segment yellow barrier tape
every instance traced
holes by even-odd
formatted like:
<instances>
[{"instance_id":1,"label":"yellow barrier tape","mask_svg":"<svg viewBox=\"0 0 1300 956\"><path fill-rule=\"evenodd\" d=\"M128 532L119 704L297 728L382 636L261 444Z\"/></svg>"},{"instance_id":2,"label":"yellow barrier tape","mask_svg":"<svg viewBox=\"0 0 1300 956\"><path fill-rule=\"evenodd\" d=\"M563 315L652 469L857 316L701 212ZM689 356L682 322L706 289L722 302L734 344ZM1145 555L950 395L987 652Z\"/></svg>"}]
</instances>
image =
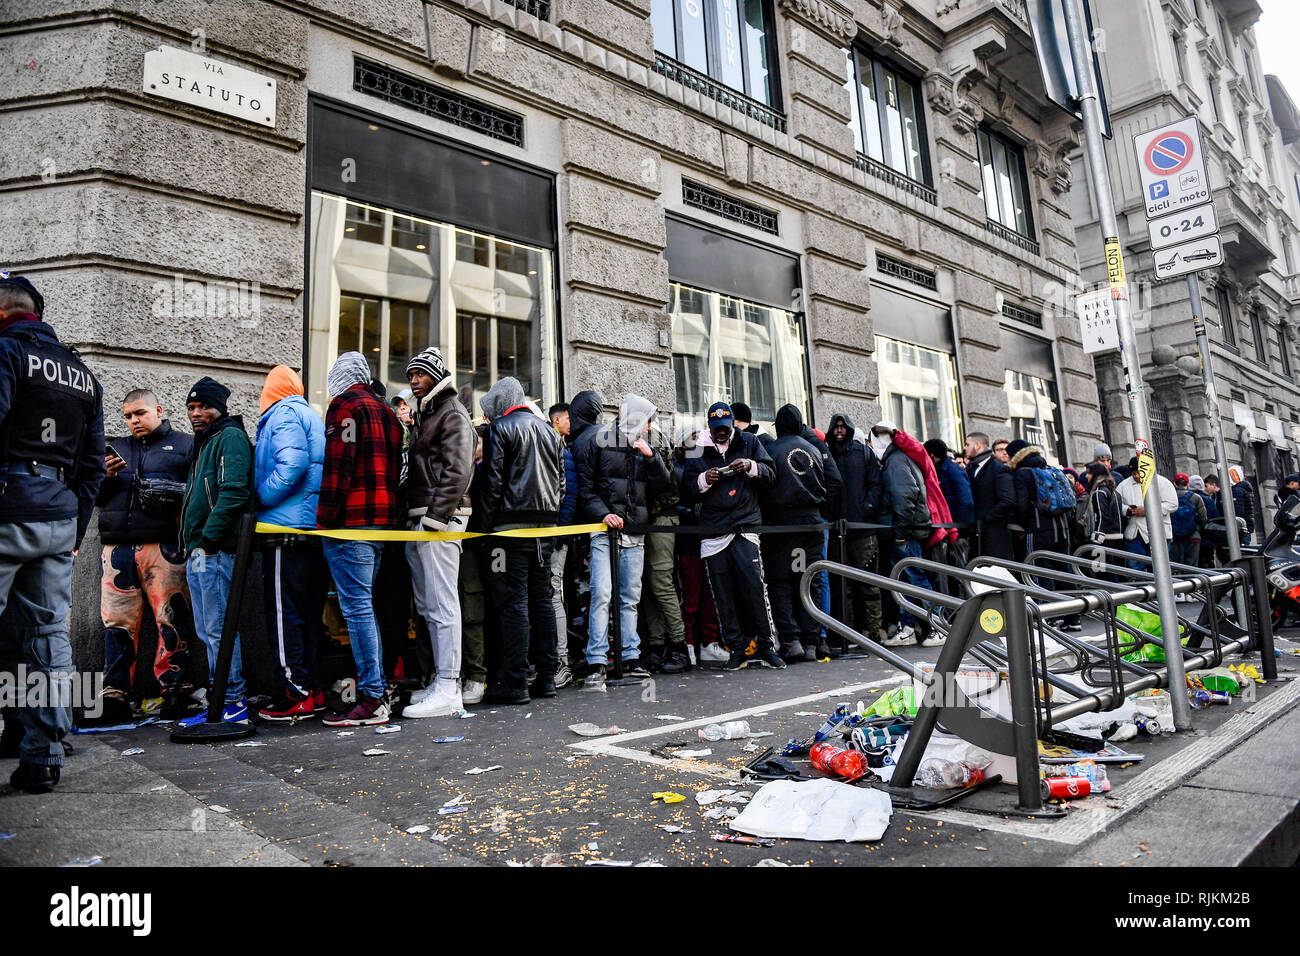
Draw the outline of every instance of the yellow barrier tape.
<instances>
[{"instance_id":1,"label":"yellow barrier tape","mask_svg":"<svg viewBox=\"0 0 1300 956\"><path fill-rule=\"evenodd\" d=\"M301 529L276 525L258 521L255 531L260 534L282 534L309 535L344 540L393 541L439 541L460 540L490 536L495 537L538 538L602 532L608 530L605 524L597 523L578 525L525 528L486 533L480 532L451 532L409 531L390 529Z\"/></svg>"}]
</instances>

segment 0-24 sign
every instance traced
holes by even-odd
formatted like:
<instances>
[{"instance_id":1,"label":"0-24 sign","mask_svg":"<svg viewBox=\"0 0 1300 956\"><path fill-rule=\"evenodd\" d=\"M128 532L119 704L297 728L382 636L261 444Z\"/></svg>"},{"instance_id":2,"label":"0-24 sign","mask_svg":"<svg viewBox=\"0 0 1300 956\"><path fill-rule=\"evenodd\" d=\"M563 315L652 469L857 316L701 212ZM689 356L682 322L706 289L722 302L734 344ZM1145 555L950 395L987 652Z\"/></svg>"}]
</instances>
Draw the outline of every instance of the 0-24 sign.
<instances>
[{"instance_id":1,"label":"0-24 sign","mask_svg":"<svg viewBox=\"0 0 1300 956\"><path fill-rule=\"evenodd\" d=\"M1218 231L1217 219L1213 203L1208 203L1149 220L1148 225L1151 248L1155 250L1190 241L1214 234Z\"/></svg>"}]
</instances>

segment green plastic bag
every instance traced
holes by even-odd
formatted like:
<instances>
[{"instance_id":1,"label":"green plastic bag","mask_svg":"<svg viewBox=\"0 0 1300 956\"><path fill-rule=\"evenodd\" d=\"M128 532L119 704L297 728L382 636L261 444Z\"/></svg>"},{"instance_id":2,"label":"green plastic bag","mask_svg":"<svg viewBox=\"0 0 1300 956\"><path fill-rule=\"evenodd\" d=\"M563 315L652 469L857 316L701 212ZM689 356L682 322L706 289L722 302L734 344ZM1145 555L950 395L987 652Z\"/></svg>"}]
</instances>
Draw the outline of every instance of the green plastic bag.
<instances>
[{"instance_id":1,"label":"green plastic bag","mask_svg":"<svg viewBox=\"0 0 1300 956\"><path fill-rule=\"evenodd\" d=\"M1222 666L1195 672L1195 676L1199 677L1206 690L1237 695L1240 691L1239 675Z\"/></svg>"},{"instance_id":2,"label":"green plastic bag","mask_svg":"<svg viewBox=\"0 0 1300 956\"><path fill-rule=\"evenodd\" d=\"M1117 610L1117 620L1143 632L1153 639L1156 643L1147 643L1134 649L1135 641L1124 642L1127 635L1120 635L1120 647L1124 660L1136 663L1156 663L1165 661L1162 626L1158 614L1145 611L1131 605L1123 604ZM1181 637L1181 644L1186 645L1188 637ZM1185 629L1180 624L1178 633L1183 634Z\"/></svg>"},{"instance_id":3,"label":"green plastic bag","mask_svg":"<svg viewBox=\"0 0 1300 956\"><path fill-rule=\"evenodd\" d=\"M879 716L883 717L905 715L914 716L917 712L917 707L913 686L904 686L892 690L882 695L863 711L866 716Z\"/></svg>"}]
</instances>

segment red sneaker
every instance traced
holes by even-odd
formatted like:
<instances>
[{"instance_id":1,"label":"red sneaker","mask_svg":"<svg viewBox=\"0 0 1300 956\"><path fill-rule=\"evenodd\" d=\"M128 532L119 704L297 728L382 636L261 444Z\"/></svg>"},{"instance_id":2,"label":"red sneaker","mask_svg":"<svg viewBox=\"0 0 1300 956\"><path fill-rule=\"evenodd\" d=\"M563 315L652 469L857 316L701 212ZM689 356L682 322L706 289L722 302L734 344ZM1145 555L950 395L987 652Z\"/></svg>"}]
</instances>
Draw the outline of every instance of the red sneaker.
<instances>
[{"instance_id":1,"label":"red sneaker","mask_svg":"<svg viewBox=\"0 0 1300 956\"><path fill-rule=\"evenodd\" d=\"M317 688L312 694L310 698L313 711L319 711L323 710L327 707L325 695L323 688Z\"/></svg>"},{"instance_id":2,"label":"red sneaker","mask_svg":"<svg viewBox=\"0 0 1300 956\"><path fill-rule=\"evenodd\" d=\"M345 705L344 710L329 714L322 718L322 724L326 726L361 726L386 724L390 717L388 707L381 698L363 696L359 702L350 706Z\"/></svg>"},{"instance_id":3,"label":"red sneaker","mask_svg":"<svg viewBox=\"0 0 1300 956\"><path fill-rule=\"evenodd\" d=\"M314 717L313 701L311 697L296 699L289 697L284 693L280 693L269 703L258 711L259 715L263 720L272 721L295 721Z\"/></svg>"}]
</instances>

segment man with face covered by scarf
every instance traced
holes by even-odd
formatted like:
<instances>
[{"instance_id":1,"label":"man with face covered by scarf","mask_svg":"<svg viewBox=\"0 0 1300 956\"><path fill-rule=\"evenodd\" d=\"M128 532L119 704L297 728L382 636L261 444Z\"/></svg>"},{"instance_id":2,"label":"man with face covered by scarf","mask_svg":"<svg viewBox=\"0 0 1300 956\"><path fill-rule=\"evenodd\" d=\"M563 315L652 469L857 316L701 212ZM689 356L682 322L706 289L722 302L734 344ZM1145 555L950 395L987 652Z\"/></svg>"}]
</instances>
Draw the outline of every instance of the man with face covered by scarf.
<instances>
[{"instance_id":1,"label":"man with face covered by scarf","mask_svg":"<svg viewBox=\"0 0 1300 956\"><path fill-rule=\"evenodd\" d=\"M645 535L624 533L625 525L646 525L649 521L648 504L652 496L671 484L672 477L662 456L656 455L646 439L657 407L642 396L627 394L613 423L599 427L575 448L575 464L578 476L578 512L580 522L601 522L619 535L618 570L620 586L619 607L624 674L634 677L649 676L640 661L637 619L645 557ZM605 688L605 665L609 649L610 609L612 590L610 533L601 532L591 535L589 634L586 655L589 670L584 682L584 691L599 691Z\"/></svg>"}]
</instances>

